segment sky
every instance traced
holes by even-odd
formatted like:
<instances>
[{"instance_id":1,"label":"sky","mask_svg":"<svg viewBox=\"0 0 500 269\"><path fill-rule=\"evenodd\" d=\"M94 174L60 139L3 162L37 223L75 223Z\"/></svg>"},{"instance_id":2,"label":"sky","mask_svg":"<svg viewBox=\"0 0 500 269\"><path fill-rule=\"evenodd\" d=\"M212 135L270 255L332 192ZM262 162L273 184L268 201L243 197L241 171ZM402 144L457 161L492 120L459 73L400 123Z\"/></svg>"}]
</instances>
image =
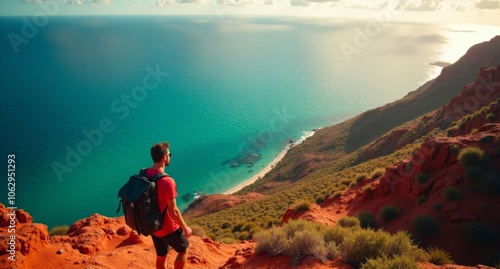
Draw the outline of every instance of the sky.
<instances>
[{"instance_id":1,"label":"sky","mask_svg":"<svg viewBox=\"0 0 500 269\"><path fill-rule=\"evenodd\" d=\"M221 17L225 16L240 15L330 17L373 19L378 12L390 11L394 16L395 20L412 22L458 24L476 24L500 26L500 0L1 0L0 5L0 16L31 16L42 20L44 16L73 15L185 15L212 15Z\"/></svg>"}]
</instances>

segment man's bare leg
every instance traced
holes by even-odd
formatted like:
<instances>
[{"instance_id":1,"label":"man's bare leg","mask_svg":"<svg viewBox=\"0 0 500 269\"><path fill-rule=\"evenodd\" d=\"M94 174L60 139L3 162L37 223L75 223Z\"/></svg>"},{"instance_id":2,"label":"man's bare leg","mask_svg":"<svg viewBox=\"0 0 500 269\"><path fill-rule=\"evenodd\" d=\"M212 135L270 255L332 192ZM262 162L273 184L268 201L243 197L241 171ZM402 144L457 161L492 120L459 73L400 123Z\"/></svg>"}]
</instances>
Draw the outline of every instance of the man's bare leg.
<instances>
[{"instance_id":1,"label":"man's bare leg","mask_svg":"<svg viewBox=\"0 0 500 269\"><path fill-rule=\"evenodd\" d=\"M178 254L174 263L174 268L177 269L183 269L187 261L187 255L188 257L187 250L181 253L178 253Z\"/></svg>"},{"instance_id":2,"label":"man's bare leg","mask_svg":"<svg viewBox=\"0 0 500 269\"><path fill-rule=\"evenodd\" d=\"M163 256L157 256L156 261L156 269L166 269L165 263L167 256L167 255Z\"/></svg>"}]
</instances>

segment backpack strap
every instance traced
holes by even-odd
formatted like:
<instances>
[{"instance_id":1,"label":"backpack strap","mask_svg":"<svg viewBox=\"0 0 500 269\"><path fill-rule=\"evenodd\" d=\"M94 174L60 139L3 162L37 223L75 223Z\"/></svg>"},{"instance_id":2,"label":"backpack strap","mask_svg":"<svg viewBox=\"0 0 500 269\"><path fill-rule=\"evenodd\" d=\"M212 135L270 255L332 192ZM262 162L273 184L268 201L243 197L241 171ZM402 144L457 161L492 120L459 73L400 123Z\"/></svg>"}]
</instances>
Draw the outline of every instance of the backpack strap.
<instances>
[{"instance_id":1,"label":"backpack strap","mask_svg":"<svg viewBox=\"0 0 500 269\"><path fill-rule=\"evenodd\" d=\"M139 172L139 174L137 175L142 176L146 176L146 172L148 168L142 168Z\"/></svg>"},{"instance_id":2,"label":"backpack strap","mask_svg":"<svg viewBox=\"0 0 500 269\"><path fill-rule=\"evenodd\" d=\"M160 172L156 174L151 180L153 182L155 182L164 177L170 176L164 172Z\"/></svg>"},{"instance_id":3,"label":"backpack strap","mask_svg":"<svg viewBox=\"0 0 500 269\"><path fill-rule=\"evenodd\" d=\"M164 177L169 176L169 175L164 172L158 172L154 177L150 178L151 183L152 182L155 182ZM148 168L142 168L139 172L138 176L143 176L147 177L146 174Z\"/></svg>"},{"instance_id":4,"label":"backpack strap","mask_svg":"<svg viewBox=\"0 0 500 269\"><path fill-rule=\"evenodd\" d=\"M164 177L170 176L167 173L163 172L158 172L154 177L150 179L150 181L155 183L160 179ZM144 175L145 177L147 168L145 168L141 169L139 176L142 172L143 177ZM163 217L166 213L168 208L168 204L163 211L162 214Z\"/></svg>"}]
</instances>

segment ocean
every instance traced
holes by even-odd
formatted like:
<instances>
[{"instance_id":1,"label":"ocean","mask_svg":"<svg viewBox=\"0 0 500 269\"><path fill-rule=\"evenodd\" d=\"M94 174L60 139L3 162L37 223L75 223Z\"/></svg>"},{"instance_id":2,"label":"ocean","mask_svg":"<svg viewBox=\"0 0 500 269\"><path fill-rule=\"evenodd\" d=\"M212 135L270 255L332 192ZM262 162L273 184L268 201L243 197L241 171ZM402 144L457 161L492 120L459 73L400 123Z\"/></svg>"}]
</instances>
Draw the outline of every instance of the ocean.
<instances>
[{"instance_id":1,"label":"ocean","mask_svg":"<svg viewBox=\"0 0 500 269\"><path fill-rule=\"evenodd\" d=\"M149 151L152 144L166 140L171 144L172 162L167 171L177 182L179 208L186 209L194 192L221 193L255 175L287 146L289 139L298 140L315 129L340 122L367 110L401 98L441 72L439 67L429 63L439 61L455 62L471 44L492 39L494 30L472 31L463 27L378 22L357 20L280 17L148 16L76 16L72 17L52 17L44 24L35 24L22 17L0 17L0 82L2 131L0 135L3 183L0 202L26 210L38 221L52 227L72 223L93 213L115 216L118 205L117 192L129 176L152 164ZM11 179L7 175L7 169L16 174ZM16 167L7 167L12 158Z\"/></svg>"}]
</instances>

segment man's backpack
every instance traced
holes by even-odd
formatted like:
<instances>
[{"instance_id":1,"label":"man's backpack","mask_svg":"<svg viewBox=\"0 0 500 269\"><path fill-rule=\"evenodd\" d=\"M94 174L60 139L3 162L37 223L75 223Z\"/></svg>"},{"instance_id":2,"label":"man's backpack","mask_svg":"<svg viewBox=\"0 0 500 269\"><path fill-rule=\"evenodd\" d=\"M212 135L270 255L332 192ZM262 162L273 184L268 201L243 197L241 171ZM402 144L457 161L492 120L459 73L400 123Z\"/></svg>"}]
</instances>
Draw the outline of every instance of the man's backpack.
<instances>
[{"instance_id":1,"label":"man's backpack","mask_svg":"<svg viewBox=\"0 0 500 269\"><path fill-rule=\"evenodd\" d=\"M120 202L117 213L120 211L120 206L123 206L123 210L125 218L126 224L140 235L144 235L147 236L162 228L163 218L167 210L167 205L161 212L158 206L156 187L156 183L160 178L168 176L166 173L162 172L158 173L151 179L146 176L146 168L140 170L139 174L131 176L125 185L118 191L118 198L120 198Z\"/></svg>"}]
</instances>

